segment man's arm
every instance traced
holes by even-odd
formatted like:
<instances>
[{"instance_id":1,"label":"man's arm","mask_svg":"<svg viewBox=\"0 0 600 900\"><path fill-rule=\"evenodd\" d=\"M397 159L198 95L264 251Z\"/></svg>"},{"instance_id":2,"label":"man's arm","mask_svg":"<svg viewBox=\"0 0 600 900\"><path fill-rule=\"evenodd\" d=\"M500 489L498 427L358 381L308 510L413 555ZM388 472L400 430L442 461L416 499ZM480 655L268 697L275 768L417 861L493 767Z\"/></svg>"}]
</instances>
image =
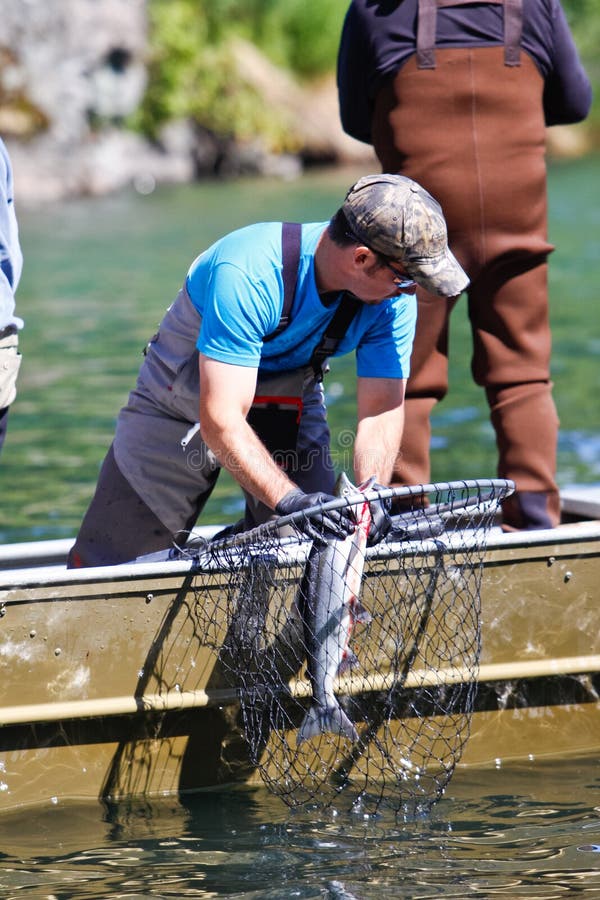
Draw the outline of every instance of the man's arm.
<instances>
[{"instance_id":1,"label":"man's arm","mask_svg":"<svg viewBox=\"0 0 600 900\"><path fill-rule=\"evenodd\" d=\"M343 26L337 61L337 84L341 123L344 131L353 137L366 143L372 143L371 132L371 121L372 105L367 92L367 75L370 65L369 45L365 40L365 30L355 6L351 5L346 14Z\"/></svg>"},{"instance_id":2,"label":"man's arm","mask_svg":"<svg viewBox=\"0 0 600 900\"><path fill-rule=\"evenodd\" d=\"M220 463L236 480L245 489L272 509L290 491L296 487L275 463L264 445L246 421L246 417L251 406L256 387L257 369L220 362L200 354L199 358L200 374L200 413L199 420L203 440L216 455Z\"/></svg>"},{"instance_id":3,"label":"man's arm","mask_svg":"<svg viewBox=\"0 0 600 900\"><path fill-rule=\"evenodd\" d=\"M14 316L15 303L14 296L20 278L22 266L22 254L18 238L18 228L14 209L12 191L12 171L8 155L4 145L0 140L0 328L12 322L20 327L24 324L21 319Z\"/></svg>"},{"instance_id":4,"label":"man's arm","mask_svg":"<svg viewBox=\"0 0 600 900\"><path fill-rule=\"evenodd\" d=\"M587 117L592 103L592 88L586 72L582 64L561 3L555 3L553 11L553 24L552 71L544 83L543 101L546 125L570 124L581 121Z\"/></svg>"},{"instance_id":5,"label":"man's arm","mask_svg":"<svg viewBox=\"0 0 600 900\"><path fill-rule=\"evenodd\" d=\"M404 399L406 383L405 379L371 378L359 377L357 383L357 397L358 425L354 448L354 467L356 483L360 483L374 474L378 483L385 485L389 484L395 462L400 446L404 421Z\"/></svg>"}]
</instances>

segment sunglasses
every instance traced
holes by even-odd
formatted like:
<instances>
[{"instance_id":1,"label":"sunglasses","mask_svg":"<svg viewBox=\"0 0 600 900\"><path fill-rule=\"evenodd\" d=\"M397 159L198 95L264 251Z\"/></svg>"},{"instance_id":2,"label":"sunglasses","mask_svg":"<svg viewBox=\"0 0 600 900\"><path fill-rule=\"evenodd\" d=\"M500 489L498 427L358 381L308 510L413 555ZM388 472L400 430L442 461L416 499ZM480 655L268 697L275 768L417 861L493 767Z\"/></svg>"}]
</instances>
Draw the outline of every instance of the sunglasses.
<instances>
[{"instance_id":1,"label":"sunglasses","mask_svg":"<svg viewBox=\"0 0 600 900\"><path fill-rule=\"evenodd\" d=\"M386 267L391 270L394 275L394 280L395 284L398 289L405 289L414 286L415 282L406 272L402 272L389 262L386 257L385 257L378 253L380 259L381 259Z\"/></svg>"}]
</instances>

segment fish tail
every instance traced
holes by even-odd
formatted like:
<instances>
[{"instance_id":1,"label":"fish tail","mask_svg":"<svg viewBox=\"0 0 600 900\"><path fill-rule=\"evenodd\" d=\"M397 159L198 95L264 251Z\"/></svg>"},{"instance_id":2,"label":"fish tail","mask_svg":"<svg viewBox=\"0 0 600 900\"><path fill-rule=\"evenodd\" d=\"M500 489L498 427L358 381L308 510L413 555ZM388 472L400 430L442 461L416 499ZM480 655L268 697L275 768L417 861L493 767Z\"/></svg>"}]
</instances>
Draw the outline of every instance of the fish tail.
<instances>
[{"instance_id":1,"label":"fish tail","mask_svg":"<svg viewBox=\"0 0 600 900\"><path fill-rule=\"evenodd\" d=\"M354 725L339 704L324 707L314 703L305 715L297 734L297 742L298 746L306 740L319 734L328 732L345 736L354 742L358 741L359 735Z\"/></svg>"}]
</instances>

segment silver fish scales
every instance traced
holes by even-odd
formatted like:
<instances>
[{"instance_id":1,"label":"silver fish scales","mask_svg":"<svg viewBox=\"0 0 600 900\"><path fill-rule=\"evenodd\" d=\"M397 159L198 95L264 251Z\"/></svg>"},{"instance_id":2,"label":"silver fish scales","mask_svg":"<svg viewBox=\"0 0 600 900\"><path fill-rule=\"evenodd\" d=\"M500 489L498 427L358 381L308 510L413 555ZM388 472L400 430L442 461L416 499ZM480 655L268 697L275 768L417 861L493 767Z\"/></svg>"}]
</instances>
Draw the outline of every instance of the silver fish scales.
<instances>
[{"instance_id":1,"label":"silver fish scales","mask_svg":"<svg viewBox=\"0 0 600 900\"><path fill-rule=\"evenodd\" d=\"M304 625L308 675L312 687L313 701L298 730L297 745L325 731L344 735L352 741L358 740L358 732L339 703L333 690L336 677L359 663L349 648L350 633L357 622L368 623L372 618L358 600L371 517L369 502L363 501L355 510L357 524L353 533L344 539L332 539L325 546L314 544L309 554L299 596L299 604ZM335 492L336 496L349 496L357 490L343 473L337 480ZM361 493L369 489L376 479L372 478L357 488Z\"/></svg>"}]
</instances>

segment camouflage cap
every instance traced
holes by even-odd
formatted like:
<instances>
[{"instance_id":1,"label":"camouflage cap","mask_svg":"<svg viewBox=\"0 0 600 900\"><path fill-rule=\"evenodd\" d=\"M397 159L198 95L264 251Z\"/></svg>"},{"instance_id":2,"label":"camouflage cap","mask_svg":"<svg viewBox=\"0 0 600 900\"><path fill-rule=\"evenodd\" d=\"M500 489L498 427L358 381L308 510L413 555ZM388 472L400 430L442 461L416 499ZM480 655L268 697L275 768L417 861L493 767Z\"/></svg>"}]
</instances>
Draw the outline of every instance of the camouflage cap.
<instances>
[{"instance_id":1,"label":"camouflage cap","mask_svg":"<svg viewBox=\"0 0 600 900\"><path fill-rule=\"evenodd\" d=\"M380 174L363 177L349 189L342 208L352 233L370 249L400 263L411 277L428 291L446 297L457 296L467 287L470 280L448 247L446 223L439 203L423 188L410 178L401 175Z\"/></svg>"}]
</instances>

